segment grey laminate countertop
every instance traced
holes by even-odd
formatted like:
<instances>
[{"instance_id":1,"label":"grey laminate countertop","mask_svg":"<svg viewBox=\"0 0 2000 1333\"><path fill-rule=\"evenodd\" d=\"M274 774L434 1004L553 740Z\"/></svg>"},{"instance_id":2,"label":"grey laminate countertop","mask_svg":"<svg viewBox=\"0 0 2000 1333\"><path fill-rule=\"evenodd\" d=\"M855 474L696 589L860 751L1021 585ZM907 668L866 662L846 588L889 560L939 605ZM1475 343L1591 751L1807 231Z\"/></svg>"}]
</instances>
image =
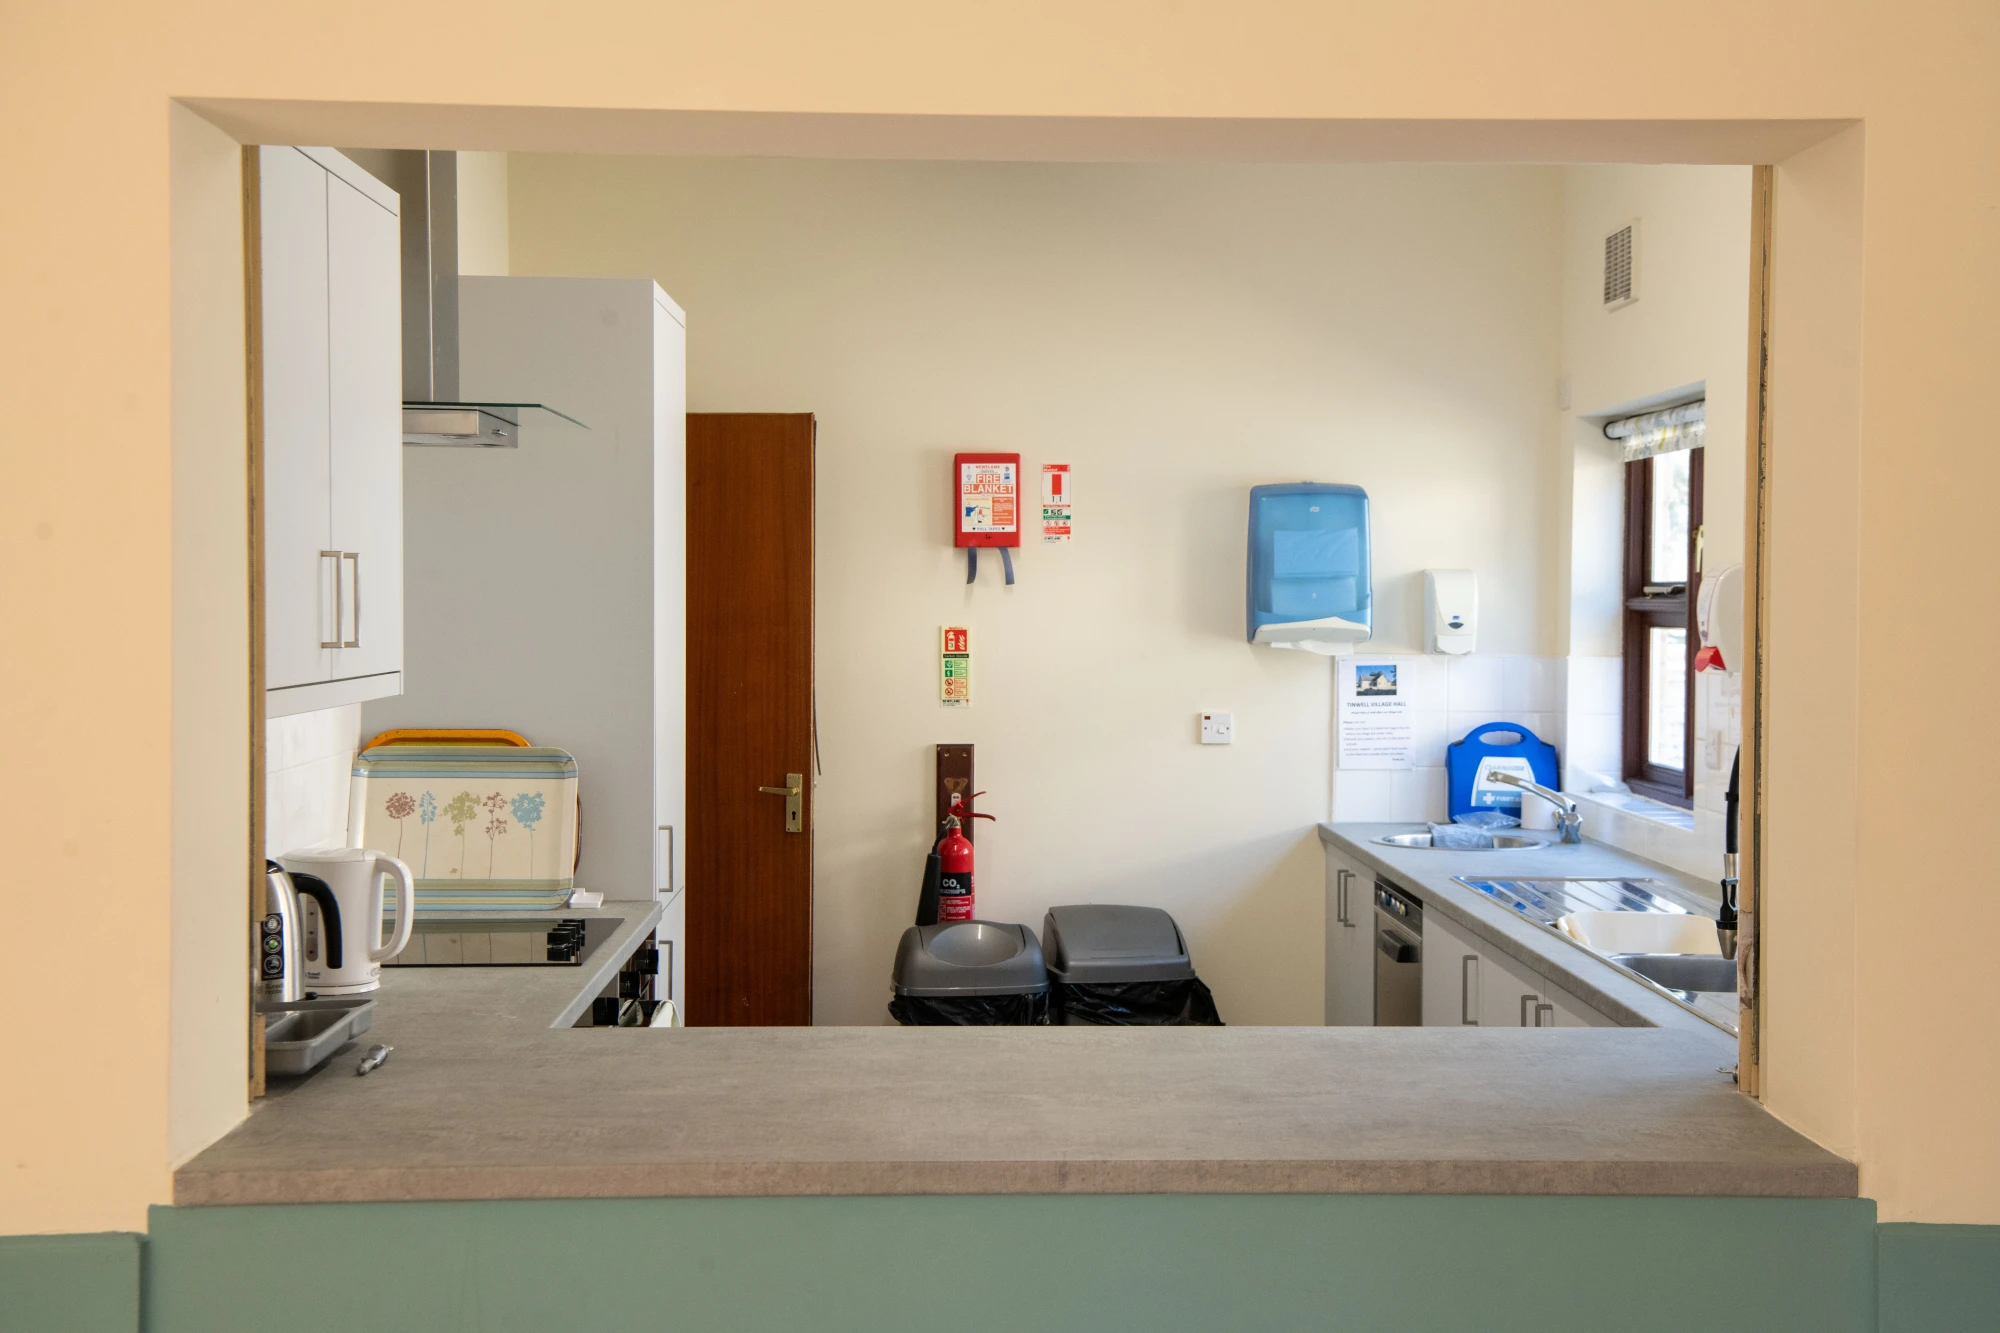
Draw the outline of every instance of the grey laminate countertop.
<instances>
[{"instance_id":1,"label":"grey laminate countertop","mask_svg":"<svg viewBox=\"0 0 2000 1333\"><path fill-rule=\"evenodd\" d=\"M357 1079L349 1054L256 1109L246 1123L176 1172L177 1205L684 1195L1261 1192L1691 1194L1850 1197L1857 1191L1855 1168L1788 1129L1736 1091L1711 1042L1675 1029L1071 1028L574 1029L549 1027L574 997L556 994L565 969L388 972L373 1039L398 1048L381 1072Z\"/></svg>"},{"instance_id":2,"label":"grey laminate countertop","mask_svg":"<svg viewBox=\"0 0 2000 1333\"><path fill-rule=\"evenodd\" d=\"M1718 907L1718 887L1677 870L1590 840L1568 847L1552 841L1545 849L1452 851L1387 847L1373 840L1386 834L1412 832L1428 826L1409 824L1344 823L1319 825L1321 841L1414 892L1428 911L1438 911L1621 1024L1682 1030L1711 1044L1718 1060L1735 1063L1736 1038L1565 938L1560 937L1476 891L1455 882L1454 876L1491 879L1625 877L1661 881L1683 907L1713 917Z\"/></svg>"}]
</instances>

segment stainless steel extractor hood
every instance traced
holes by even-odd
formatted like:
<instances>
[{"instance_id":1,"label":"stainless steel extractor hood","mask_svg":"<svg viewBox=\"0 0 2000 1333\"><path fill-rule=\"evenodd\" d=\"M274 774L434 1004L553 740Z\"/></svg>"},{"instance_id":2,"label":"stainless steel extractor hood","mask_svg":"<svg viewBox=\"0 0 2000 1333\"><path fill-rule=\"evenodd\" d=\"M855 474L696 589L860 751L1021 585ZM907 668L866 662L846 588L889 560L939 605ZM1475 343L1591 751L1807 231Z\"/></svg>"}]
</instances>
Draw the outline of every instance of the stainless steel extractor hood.
<instances>
[{"instance_id":1,"label":"stainless steel extractor hood","mask_svg":"<svg viewBox=\"0 0 2000 1333\"><path fill-rule=\"evenodd\" d=\"M581 420L543 404L528 402L466 402L460 396L458 273L457 154L451 151L344 150L400 195L404 408L403 439L406 446L518 448L521 424L553 423L588 429Z\"/></svg>"}]
</instances>

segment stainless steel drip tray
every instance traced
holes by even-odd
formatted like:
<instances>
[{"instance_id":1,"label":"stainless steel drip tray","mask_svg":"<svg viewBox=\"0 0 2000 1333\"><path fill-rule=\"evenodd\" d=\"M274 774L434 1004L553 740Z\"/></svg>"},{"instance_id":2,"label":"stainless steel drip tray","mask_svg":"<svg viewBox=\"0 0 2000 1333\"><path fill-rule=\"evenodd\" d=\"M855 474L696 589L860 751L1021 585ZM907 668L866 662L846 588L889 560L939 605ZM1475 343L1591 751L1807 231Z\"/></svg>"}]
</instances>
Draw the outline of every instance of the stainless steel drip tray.
<instances>
[{"instance_id":1,"label":"stainless steel drip tray","mask_svg":"<svg viewBox=\"0 0 2000 1333\"><path fill-rule=\"evenodd\" d=\"M1667 886L1659 880L1621 877L1524 879L1492 879L1457 876L1454 881L1483 894L1537 922L1552 927L1557 921L1575 911L1649 912L1687 914L1689 908L1664 896Z\"/></svg>"}]
</instances>

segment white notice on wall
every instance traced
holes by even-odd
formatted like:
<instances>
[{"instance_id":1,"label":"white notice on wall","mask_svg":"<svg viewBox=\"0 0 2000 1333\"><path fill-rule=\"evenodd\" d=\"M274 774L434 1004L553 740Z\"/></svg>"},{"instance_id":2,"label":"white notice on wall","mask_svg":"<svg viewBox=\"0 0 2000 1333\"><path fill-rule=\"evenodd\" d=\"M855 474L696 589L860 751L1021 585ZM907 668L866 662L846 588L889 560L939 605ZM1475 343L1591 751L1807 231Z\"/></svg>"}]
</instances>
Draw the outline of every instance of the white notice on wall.
<instances>
[{"instance_id":1,"label":"white notice on wall","mask_svg":"<svg viewBox=\"0 0 2000 1333\"><path fill-rule=\"evenodd\" d=\"M1042 525L1043 543L1061 545L1070 543L1073 527L1073 504L1070 486L1070 464L1050 464L1042 465L1043 500Z\"/></svg>"},{"instance_id":2,"label":"white notice on wall","mask_svg":"<svg viewBox=\"0 0 2000 1333\"><path fill-rule=\"evenodd\" d=\"M1336 657L1339 768L1346 769L1408 769L1413 767L1414 733L1410 692L1399 679L1399 662L1390 658L1355 655Z\"/></svg>"}]
</instances>

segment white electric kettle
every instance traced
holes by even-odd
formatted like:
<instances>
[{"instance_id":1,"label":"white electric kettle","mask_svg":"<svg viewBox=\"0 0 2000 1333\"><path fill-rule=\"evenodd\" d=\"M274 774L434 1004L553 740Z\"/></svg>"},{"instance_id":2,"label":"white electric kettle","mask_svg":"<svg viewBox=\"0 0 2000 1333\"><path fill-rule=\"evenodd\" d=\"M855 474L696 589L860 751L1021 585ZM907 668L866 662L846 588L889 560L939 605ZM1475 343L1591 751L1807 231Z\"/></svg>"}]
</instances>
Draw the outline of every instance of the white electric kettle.
<instances>
[{"instance_id":1,"label":"white electric kettle","mask_svg":"<svg viewBox=\"0 0 2000 1333\"><path fill-rule=\"evenodd\" d=\"M382 962L397 955L409 942L414 918L414 883L407 865L393 857L364 848L301 849L277 858L296 886L303 917L300 927L303 989L320 995L343 995L378 989ZM396 918L393 938L383 941L386 912L385 880L396 881Z\"/></svg>"}]
</instances>

